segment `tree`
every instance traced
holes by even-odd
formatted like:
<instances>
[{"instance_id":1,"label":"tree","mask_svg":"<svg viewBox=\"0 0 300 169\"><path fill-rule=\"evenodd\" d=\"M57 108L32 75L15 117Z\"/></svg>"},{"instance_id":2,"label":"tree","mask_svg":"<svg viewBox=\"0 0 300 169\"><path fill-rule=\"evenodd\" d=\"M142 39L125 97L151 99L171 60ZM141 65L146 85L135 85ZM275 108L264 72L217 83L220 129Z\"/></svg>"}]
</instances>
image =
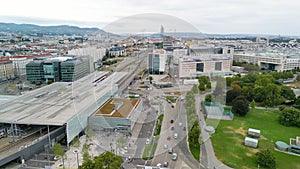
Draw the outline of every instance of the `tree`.
<instances>
[{"instance_id":1,"label":"tree","mask_svg":"<svg viewBox=\"0 0 300 169\"><path fill-rule=\"evenodd\" d=\"M235 89L230 89L232 90L227 91L226 98L226 104L228 105L232 105L232 101L237 97L241 95L241 92L239 90Z\"/></svg>"},{"instance_id":2,"label":"tree","mask_svg":"<svg viewBox=\"0 0 300 169\"><path fill-rule=\"evenodd\" d=\"M286 86L282 86L281 89L281 96L288 100L291 100L292 101L296 99L295 93L293 91L290 87Z\"/></svg>"},{"instance_id":3,"label":"tree","mask_svg":"<svg viewBox=\"0 0 300 169\"><path fill-rule=\"evenodd\" d=\"M192 127L192 128L188 134L189 136L188 138L189 144L195 145L193 146L199 145L199 141L200 131L198 121L195 121L193 126Z\"/></svg>"},{"instance_id":4,"label":"tree","mask_svg":"<svg viewBox=\"0 0 300 169\"><path fill-rule=\"evenodd\" d=\"M205 84L202 82L201 82L198 87L200 91L205 91Z\"/></svg>"},{"instance_id":5,"label":"tree","mask_svg":"<svg viewBox=\"0 0 300 169\"><path fill-rule=\"evenodd\" d=\"M299 95L295 101L296 106L300 107L300 97Z\"/></svg>"},{"instance_id":6,"label":"tree","mask_svg":"<svg viewBox=\"0 0 300 169\"><path fill-rule=\"evenodd\" d=\"M279 116L279 120L282 125L289 126L300 126L299 122L300 118L300 110L297 109L292 107L286 107L286 108L282 110Z\"/></svg>"},{"instance_id":7,"label":"tree","mask_svg":"<svg viewBox=\"0 0 300 169\"><path fill-rule=\"evenodd\" d=\"M254 109L256 107L256 103L253 99L250 104L250 107Z\"/></svg>"},{"instance_id":8,"label":"tree","mask_svg":"<svg viewBox=\"0 0 300 169\"><path fill-rule=\"evenodd\" d=\"M206 87L207 89L211 89L212 87L211 86L211 82L207 82Z\"/></svg>"},{"instance_id":9,"label":"tree","mask_svg":"<svg viewBox=\"0 0 300 169\"><path fill-rule=\"evenodd\" d=\"M60 156L62 160L63 166L63 168L65 168L64 161L65 153L64 149L60 143L55 143L53 147L52 148L53 151L56 156Z\"/></svg>"},{"instance_id":10,"label":"tree","mask_svg":"<svg viewBox=\"0 0 300 169\"><path fill-rule=\"evenodd\" d=\"M124 162L122 158L123 157L118 156L113 153L109 151L107 151L95 157L93 161L88 159L87 160L86 162L85 160L81 166L79 166L79 169L92 169L97 168L101 169L102 168L111 169L115 169L120 168L123 162Z\"/></svg>"},{"instance_id":11,"label":"tree","mask_svg":"<svg viewBox=\"0 0 300 169\"><path fill-rule=\"evenodd\" d=\"M93 169L94 168L94 164L91 158L91 157L88 152L84 152L83 155L83 162L81 166L79 166L79 169Z\"/></svg>"},{"instance_id":12,"label":"tree","mask_svg":"<svg viewBox=\"0 0 300 169\"><path fill-rule=\"evenodd\" d=\"M240 115L241 116L245 116L249 110L249 104L247 100L246 100L244 96L239 96L233 100L232 105L232 112L233 112Z\"/></svg>"},{"instance_id":13,"label":"tree","mask_svg":"<svg viewBox=\"0 0 300 169\"><path fill-rule=\"evenodd\" d=\"M271 152L270 150L266 149L261 151L256 154L257 156L257 162L260 166L271 169L275 169L276 167L276 161L274 156Z\"/></svg>"},{"instance_id":14,"label":"tree","mask_svg":"<svg viewBox=\"0 0 300 169\"><path fill-rule=\"evenodd\" d=\"M122 157L118 156L113 153L109 151L107 151L94 158L94 160L95 168L99 168L114 169L120 168L123 161Z\"/></svg>"},{"instance_id":15,"label":"tree","mask_svg":"<svg viewBox=\"0 0 300 169\"><path fill-rule=\"evenodd\" d=\"M150 85L151 84L152 84L153 77L151 76L149 76Z\"/></svg>"},{"instance_id":16,"label":"tree","mask_svg":"<svg viewBox=\"0 0 300 169\"><path fill-rule=\"evenodd\" d=\"M212 102L212 95L211 94L207 94L205 97L205 102Z\"/></svg>"}]
</instances>

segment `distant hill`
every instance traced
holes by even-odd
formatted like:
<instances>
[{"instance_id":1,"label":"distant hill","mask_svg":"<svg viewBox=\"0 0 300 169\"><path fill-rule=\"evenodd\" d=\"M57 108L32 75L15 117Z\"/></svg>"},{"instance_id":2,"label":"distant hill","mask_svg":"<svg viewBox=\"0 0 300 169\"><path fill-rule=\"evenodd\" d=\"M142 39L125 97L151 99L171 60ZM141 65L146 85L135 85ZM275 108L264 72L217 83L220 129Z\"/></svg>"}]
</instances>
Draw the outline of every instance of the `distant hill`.
<instances>
[{"instance_id":1,"label":"distant hill","mask_svg":"<svg viewBox=\"0 0 300 169\"><path fill-rule=\"evenodd\" d=\"M42 26L31 24L24 24L6 23L0 22L0 32L20 33L25 34L37 34L56 35L74 35L72 34L79 35L83 35L88 34L88 35L92 34L105 33L103 30L96 28L82 28L75 26L64 25L54 26Z\"/></svg>"}]
</instances>

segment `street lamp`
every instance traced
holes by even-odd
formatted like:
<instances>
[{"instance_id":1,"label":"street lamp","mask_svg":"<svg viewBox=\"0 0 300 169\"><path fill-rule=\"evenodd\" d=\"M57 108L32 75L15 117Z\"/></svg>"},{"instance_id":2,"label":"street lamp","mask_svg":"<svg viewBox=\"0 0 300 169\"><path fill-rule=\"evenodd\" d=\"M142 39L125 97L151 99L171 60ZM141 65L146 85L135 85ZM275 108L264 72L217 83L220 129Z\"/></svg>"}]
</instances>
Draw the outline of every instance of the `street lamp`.
<instances>
[{"instance_id":1,"label":"street lamp","mask_svg":"<svg viewBox=\"0 0 300 169\"><path fill-rule=\"evenodd\" d=\"M73 153L76 154L77 164L77 168L79 168L79 161L78 156L79 150L74 150Z\"/></svg>"}]
</instances>

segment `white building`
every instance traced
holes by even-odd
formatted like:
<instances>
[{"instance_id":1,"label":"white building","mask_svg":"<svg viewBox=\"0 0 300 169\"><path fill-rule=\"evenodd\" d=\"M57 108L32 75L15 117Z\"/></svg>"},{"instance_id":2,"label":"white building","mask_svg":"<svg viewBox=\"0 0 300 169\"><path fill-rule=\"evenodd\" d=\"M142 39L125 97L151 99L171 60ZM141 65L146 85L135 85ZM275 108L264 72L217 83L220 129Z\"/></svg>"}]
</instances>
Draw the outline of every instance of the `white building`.
<instances>
[{"instance_id":1,"label":"white building","mask_svg":"<svg viewBox=\"0 0 300 169\"><path fill-rule=\"evenodd\" d=\"M153 53L149 53L148 58L148 63L147 68L150 74L159 74L165 72L166 62L167 57L166 52L165 50L154 50Z\"/></svg>"},{"instance_id":2,"label":"white building","mask_svg":"<svg viewBox=\"0 0 300 169\"><path fill-rule=\"evenodd\" d=\"M184 56L180 58L179 63L179 77L182 78L186 78L197 77L203 75L207 76L214 75L226 75L231 74L232 60L229 56L223 55L208 55L204 56Z\"/></svg>"},{"instance_id":3,"label":"white building","mask_svg":"<svg viewBox=\"0 0 300 169\"><path fill-rule=\"evenodd\" d=\"M233 59L234 61L239 62L244 62L249 63L256 64L263 70L274 70L278 71L291 70L300 67L300 54L298 53L292 53L272 52L257 53L252 53L234 54Z\"/></svg>"},{"instance_id":4,"label":"white building","mask_svg":"<svg viewBox=\"0 0 300 169\"><path fill-rule=\"evenodd\" d=\"M116 57L121 56L125 56L126 54L125 48L123 47L115 46L117 47L113 47L109 49L109 54L112 56L118 56Z\"/></svg>"},{"instance_id":5,"label":"white building","mask_svg":"<svg viewBox=\"0 0 300 169\"><path fill-rule=\"evenodd\" d=\"M8 59L11 61L12 61L14 71L14 75L18 77L23 76L27 75L26 74L26 64L27 64L32 61L34 57L30 56L13 56Z\"/></svg>"},{"instance_id":6,"label":"white building","mask_svg":"<svg viewBox=\"0 0 300 169\"><path fill-rule=\"evenodd\" d=\"M73 49L69 51L68 52L69 55L82 56L89 57L89 59L92 63L90 64L91 68L91 72L100 66L101 66L101 62L103 57L105 56L106 52L106 48L105 48L87 47L85 48Z\"/></svg>"},{"instance_id":7,"label":"white building","mask_svg":"<svg viewBox=\"0 0 300 169\"><path fill-rule=\"evenodd\" d=\"M177 65L179 64L179 60L181 56L186 56L188 53L188 49L174 49L173 52L173 60L174 64L178 64Z\"/></svg>"}]
</instances>

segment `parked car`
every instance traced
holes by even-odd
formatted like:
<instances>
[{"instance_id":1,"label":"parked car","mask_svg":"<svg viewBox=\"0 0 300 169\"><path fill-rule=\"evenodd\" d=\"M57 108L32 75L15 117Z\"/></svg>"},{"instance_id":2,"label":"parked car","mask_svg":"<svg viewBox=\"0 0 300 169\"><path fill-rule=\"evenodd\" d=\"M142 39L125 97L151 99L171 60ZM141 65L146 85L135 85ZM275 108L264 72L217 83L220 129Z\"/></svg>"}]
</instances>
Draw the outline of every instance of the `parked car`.
<instances>
[{"instance_id":1,"label":"parked car","mask_svg":"<svg viewBox=\"0 0 300 169\"><path fill-rule=\"evenodd\" d=\"M171 155L171 159L174 161L178 160L177 159L177 155L178 154L174 153Z\"/></svg>"},{"instance_id":2,"label":"parked car","mask_svg":"<svg viewBox=\"0 0 300 169\"><path fill-rule=\"evenodd\" d=\"M174 137L173 135L174 139L176 139L178 138L178 133L174 133Z\"/></svg>"},{"instance_id":3,"label":"parked car","mask_svg":"<svg viewBox=\"0 0 300 169\"><path fill-rule=\"evenodd\" d=\"M164 166L163 164L164 167L168 167L168 162L164 162Z\"/></svg>"},{"instance_id":4,"label":"parked car","mask_svg":"<svg viewBox=\"0 0 300 169\"><path fill-rule=\"evenodd\" d=\"M168 153L171 154L173 153L173 148L169 148Z\"/></svg>"}]
</instances>

